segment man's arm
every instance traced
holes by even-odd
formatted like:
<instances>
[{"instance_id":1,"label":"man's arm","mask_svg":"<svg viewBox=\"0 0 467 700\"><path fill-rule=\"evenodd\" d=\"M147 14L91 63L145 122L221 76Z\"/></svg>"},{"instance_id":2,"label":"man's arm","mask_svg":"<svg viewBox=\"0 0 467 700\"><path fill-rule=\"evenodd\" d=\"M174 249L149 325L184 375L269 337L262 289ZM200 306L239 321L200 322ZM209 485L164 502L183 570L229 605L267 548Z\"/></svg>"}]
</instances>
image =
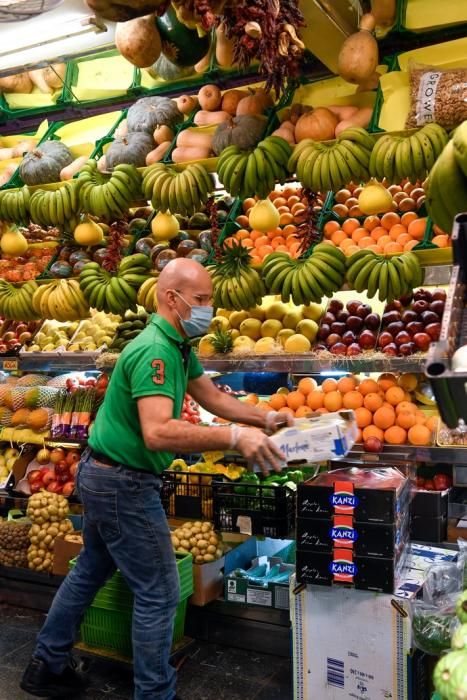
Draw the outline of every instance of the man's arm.
<instances>
[{"instance_id":1,"label":"man's arm","mask_svg":"<svg viewBox=\"0 0 467 700\"><path fill-rule=\"evenodd\" d=\"M266 474L271 467L277 471L281 471L281 462L284 458L279 449L263 432L247 428L215 427L205 427L195 425L173 418L173 400L165 396L155 395L138 399L138 409L141 428L146 447L153 451L162 451L182 453L201 452L212 450L225 450L232 446L239 451L250 464L257 463Z\"/></svg>"},{"instance_id":2,"label":"man's arm","mask_svg":"<svg viewBox=\"0 0 467 700\"><path fill-rule=\"evenodd\" d=\"M233 422L237 422L257 427L274 430L280 427L280 421L284 425L291 424L290 417L286 414L265 411L256 407L255 405L240 401L236 398L219 390L213 382L205 374L188 382L188 391L201 406L212 414Z\"/></svg>"}]
</instances>

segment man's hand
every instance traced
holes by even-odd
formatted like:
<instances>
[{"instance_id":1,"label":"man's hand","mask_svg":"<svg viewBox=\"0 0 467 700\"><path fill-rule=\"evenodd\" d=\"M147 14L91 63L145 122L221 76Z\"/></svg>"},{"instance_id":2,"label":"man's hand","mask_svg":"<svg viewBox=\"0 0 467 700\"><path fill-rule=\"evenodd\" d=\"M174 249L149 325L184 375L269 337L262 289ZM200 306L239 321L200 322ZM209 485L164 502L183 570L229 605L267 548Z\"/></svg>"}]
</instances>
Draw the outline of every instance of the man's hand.
<instances>
[{"instance_id":1,"label":"man's hand","mask_svg":"<svg viewBox=\"0 0 467 700\"><path fill-rule=\"evenodd\" d=\"M262 432L256 429L246 428L237 428L234 448L240 452L250 465L257 464L259 465L263 474L267 476L270 469L280 472L285 461L285 457L272 440Z\"/></svg>"},{"instance_id":2,"label":"man's hand","mask_svg":"<svg viewBox=\"0 0 467 700\"><path fill-rule=\"evenodd\" d=\"M294 417L290 413L284 412L269 411L266 415L265 422L265 427L268 432L273 433L282 428L288 426L292 426L294 423Z\"/></svg>"}]
</instances>

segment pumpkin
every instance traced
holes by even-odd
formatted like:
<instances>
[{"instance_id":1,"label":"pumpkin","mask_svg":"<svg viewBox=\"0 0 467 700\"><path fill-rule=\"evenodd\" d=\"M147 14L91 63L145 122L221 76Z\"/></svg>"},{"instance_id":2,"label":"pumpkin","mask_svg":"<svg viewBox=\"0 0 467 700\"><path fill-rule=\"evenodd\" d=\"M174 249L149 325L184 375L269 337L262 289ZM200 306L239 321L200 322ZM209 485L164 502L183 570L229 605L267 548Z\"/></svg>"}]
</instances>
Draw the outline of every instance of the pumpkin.
<instances>
[{"instance_id":1,"label":"pumpkin","mask_svg":"<svg viewBox=\"0 0 467 700\"><path fill-rule=\"evenodd\" d=\"M171 82L190 76L194 73L194 66L181 67L170 61L162 52L158 59L148 71L149 74L155 79L161 78L163 80Z\"/></svg>"},{"instance_id":2,"label":"pumpkin","mask_svg":"<svg viewBox=\"0 0 467 700\"><path fill-rule=\"evenodd\" d=\"M150 135L143 132L130 132L125 136L113 141L106 152L106 166L111 169L120 164L131 164L137 167L142 167L146 165L146 156L154 147L154 143L153 139Z\"/></svg>"},{"instance_id":3,"label":"pumpkin","mask_svg":"<svg viewBox=\"0 0 467 700\"><path fill-rule=\"evenodd\" d=\"M162 125L168 126L172 129L179 123L183 122L183 114L179 111L175 102L168 97L153 96L140 99L129 108L127 115L128 132L146 132L151 135L157 126Z\"/></svg>"},{"instance_id":4,"label":"pumpkin","mask_svg":"<svg viewBox=\"0 0 467 700\"><path fill-rule=\"evenodd\" d=\"M24 183L28 185L34 185L60 181L60 173L62 169L71 163L74 159L68 147L63 142L52 140L45 142L36 148L31 152L25 155L19 167L19 173Z\"/></svg>"},{"instance_id":5,"label":"pumpkin","mask_svg":"<svg viewBox=\"0 0 467 700\"><path fill-rule=\"evenodd\" d=\"M236 113L237 116L248 115L261 115L268 107L272 107L274 104L272 97L262 89L258 89L239 101Z\"/></svg>"},{"instance_id":6,"label":"pumpkin","mask_svg":"<svg viewBox=\"0 0 467 700\"><path fill-rule=\"evenodd\" d=\"M222 98L221 109L227 112L233 116L237 115L236 114L238 104L243 98L248 96L248 93L242 90L236 89L232 89L225 92Z\"/></svg>"},{"instance_id":7,"label":"pumpkin","mask_svg":"<svg viewBox=\"0 0 467 700\"><path fill-rule=\"evenodd\" d=\"M260 116L246 116L233 117L229 121L219 124L214 134L212 144L212 149L217 156L226 148L230 145L235 145L244 150L248 150L255 147L263 137L267 123L266 117Z\"/></svg>"},{"instance_id":8,"label":"pumpkin","mask_svg":"<svg viewBox=\"0 0 467 700\"><path fill-rule=\"evenodd\" d=\"M297 143L304 139L312 139L316 141L322 141L334 139L335 135L335 129L339 121L338 117L332 112L326 108L320 107L310 112L303 114L298 120L295 126L295 138Z\"/></svg>"},{"instance_id":9,"label":"pumpkin","mask_svg":"<svg viewBox=\"0 0 467 700\"><path fill-rule=\"evenodd\" d=\"M158 125L153 133L153 138L155 143L159 145L160 144L167 141L172 141L174 137L174 133L170 127L163 125Z\"/></svg>"},{"instance_id":10,"label":"pumpkin","mask_svg":"<svg viewBox=\"0 0 467 700\"><path fill-rule=\"evenodd\" d=\"M211 38L210 33L201 36L196 29L191 29L179 21L175 10L171 4L167 11L161 16L156 18L156 23L162 42L162 51L168 59L177 65L182 67L193 66L202 58L206 55L210 47Z\"/></svg>"}]
</instances>

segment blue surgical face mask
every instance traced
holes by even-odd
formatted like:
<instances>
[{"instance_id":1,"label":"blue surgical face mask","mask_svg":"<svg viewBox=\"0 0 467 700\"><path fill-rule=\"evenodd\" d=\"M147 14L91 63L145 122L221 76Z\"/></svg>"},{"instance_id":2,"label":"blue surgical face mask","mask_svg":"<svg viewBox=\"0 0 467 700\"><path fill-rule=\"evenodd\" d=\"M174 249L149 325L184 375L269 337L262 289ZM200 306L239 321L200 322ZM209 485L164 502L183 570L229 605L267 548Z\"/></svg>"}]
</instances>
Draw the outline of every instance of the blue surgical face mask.
<instances>
[{"instance_id":1,"label":"blue surgical face mask","mask_svg":"<svg viewBox=\"0 0 467 700\"><path fill-rule=\"evenodd\" d=\"M191 310L191 315L189 319L183 319L179 316L181 325L187 337L191 338L203 335L207 333L213 317L213 306L204 306L190 305L178 291L177 294Z\"/></svg>"}]
</instances>

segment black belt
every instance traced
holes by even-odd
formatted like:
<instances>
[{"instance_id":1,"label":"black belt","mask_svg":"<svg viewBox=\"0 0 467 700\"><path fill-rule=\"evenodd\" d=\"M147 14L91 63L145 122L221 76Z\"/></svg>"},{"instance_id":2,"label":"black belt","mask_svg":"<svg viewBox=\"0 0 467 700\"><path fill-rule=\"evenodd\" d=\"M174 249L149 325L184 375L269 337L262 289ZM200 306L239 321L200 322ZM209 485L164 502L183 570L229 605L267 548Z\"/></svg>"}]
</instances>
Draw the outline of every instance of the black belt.
<instances>
[{"instance_id":1,"label":"black belt","mask_svg":"<svg viewBox=\"0 0 467 700\"><path fill-rule=\"evenodd\" d=\"M140 472L146 474L154 474L148 470L133 467L126 465L90 448L89 448L89 456L93 459L104 464L105 465L111 467L122 467L132 471ZM158 476L155 473L154 476Z\"/></svg>"}]
</instances>

